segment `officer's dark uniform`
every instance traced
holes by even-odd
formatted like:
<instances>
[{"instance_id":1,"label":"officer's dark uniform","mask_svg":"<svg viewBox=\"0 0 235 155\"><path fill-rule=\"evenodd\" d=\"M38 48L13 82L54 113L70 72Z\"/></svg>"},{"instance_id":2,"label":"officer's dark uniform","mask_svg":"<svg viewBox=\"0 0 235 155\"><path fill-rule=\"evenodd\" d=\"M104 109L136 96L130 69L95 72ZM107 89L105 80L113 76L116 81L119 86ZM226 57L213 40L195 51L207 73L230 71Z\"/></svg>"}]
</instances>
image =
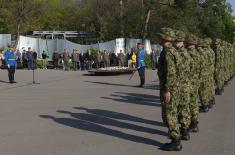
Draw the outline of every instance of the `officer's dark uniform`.
<instances>
[{"instance_id":1,"label":"officer's dark uniform","mask_svg":"<svg viewBox=\"0 0 235 155\"><path fill-rule=\"evenodd\" d=\"M17 66L16 58L12 49L8 50L5 54L5 61L8 68L9 83L16 83L14 79L15 70Z\"/></svg>"}]
</instances>

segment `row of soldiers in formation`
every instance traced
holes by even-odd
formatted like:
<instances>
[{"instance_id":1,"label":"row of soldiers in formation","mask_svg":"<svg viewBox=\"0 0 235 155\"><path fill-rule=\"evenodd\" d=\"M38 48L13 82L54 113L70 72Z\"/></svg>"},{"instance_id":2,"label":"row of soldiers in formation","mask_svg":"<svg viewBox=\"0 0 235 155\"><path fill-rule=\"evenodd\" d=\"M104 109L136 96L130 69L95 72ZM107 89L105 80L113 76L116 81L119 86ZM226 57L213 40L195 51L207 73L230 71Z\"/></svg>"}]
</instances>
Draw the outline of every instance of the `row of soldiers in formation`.
<instances>
[{"instance_id":1,"label":"row of soldiers in formation","mask_svg":"<svg viewBox=\"0 0 235 155\"><path fill-rule=\"evenodd\" d=\"M199 38L192 34L187 35L181 31L176 31L170 28L161 28L159 35L162 41L163 49L160 56L158 64L158 74L160 82L160 97L162 105L162 117L163 121L167 126L169 130L169 137L171 138L171 142L163 145L162 149L169 151L178 151L182 149L181 140L190 140L190 132L199 132L198 121L199 112L208 112L215 104L215 94L222 95L224 87L234 75L235 71L235 50L233 45L224 41L217 39L213 40L209 38L204 38L206 39Z\"/></svg>"}]
</instances>

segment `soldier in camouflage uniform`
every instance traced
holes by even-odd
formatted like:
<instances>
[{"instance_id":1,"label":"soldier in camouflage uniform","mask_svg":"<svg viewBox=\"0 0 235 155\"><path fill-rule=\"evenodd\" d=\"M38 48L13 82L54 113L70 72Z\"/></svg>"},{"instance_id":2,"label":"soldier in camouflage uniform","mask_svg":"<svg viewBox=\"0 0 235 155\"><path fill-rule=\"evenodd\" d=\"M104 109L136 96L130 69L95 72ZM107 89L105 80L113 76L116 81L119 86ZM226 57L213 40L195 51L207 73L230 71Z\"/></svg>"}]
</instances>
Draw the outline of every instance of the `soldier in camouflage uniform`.
<instances>
[{"instance_id":1,"label":"soldier in camouflage uniform","mask_svg":"<svg viewBox=\"0 0 235 155\"><path fill-rule=\"evenodd\" d=\"M222 64L223 66L222 61L223 63L222 50L223 50L220 44L221 44L221 40L219 39L215 39L213 43L213 47L215 52L215 75L216 91L216 95L222 95L223 89L223 84L222 71L223 73L222 68Z\"/></svg>"},{"instance_id":2,"label":"soldier in camouflage uniform","mask_svg":"<svg viewBox=\"0 0 235 155\"><path fill-rule=\"evenodd\" d=\"M233 50L232 52L233 49L231 44L229 44L229 53L230 51L229 55L230 53L229 59L230 57L229 62L229 71L230 75L229 78L229 82L232 78L233 74L233 59L234 61L233 56Z\"/></svg>"},{"instance_id":3,"label":"soldier in camouflage uniform","mask_svg":"<svg viewBox=\"0 0 235 155\"><path fill-rule=\"evenodd\" d=\"M200 74L201 68L200 64L201 62L201 58L196 48L197 42L197 37L191 34L189 34L186 39L188 53L190 54L191 59L190 68L190 72L189 76L192 88L190 94L190 107L191 123L189 129L190 132L198 132L198 125L199 107L199 97L198 93L200 81L199 79L201 79Z\"/></svg>"},{"instance_id":4,"label":"soldier in camouflage uniform","mask_svg":"<svg viewBox=\"0 0 235 155\"><path fill-rule=\"evenodd\" d=\"M225 66L225 62L226 64L225 57L225 42L223 41L221 41L221 56L220 54L221 58L221 74L220 72L221 76L221 82L223 86L222 90L222 94L224 92L224 88L225 78L225 68L224 70Z\"/></svg>"},{"instance_id":5,"label":"soldier in camouflage uniform","mask_svg":"<svg viewBox=\"0 0 235 155\"><path fill-rule=\"evenodd\" d=\"M209 94L208 87L209 87L208 83L209 71L208 72L209 68L210 70L208 60L210 55L207 49L206 50L206 45L203 39L198 39L198 45L197 49L200 55L200 61L201 59L199 66L200 64L200 77L199 92L199 96L201 103L201 105L199 109L200 112L207 112L209 111L208 107L209 103Z\"/></svg>"},{"instance_id":6,"label":"soldier in camouflage uniform","mask_svg":"<svg viewBox=\"0 0 235 155\"><path fill-rule=\"evenodd\" d=\"M182 61L178 67L179 77L178 75L179 81L179 102L180 106L183 106L180 109L184 111L180 112L178 117L182 118L183 119L179 119L181 126L181 139L184 140L189 140L190 138L190 136L188 130L189 126L191 122L189 106L190 102L190 98L191 84L189 75L190 73L190 68L191 58L184 46L185 37L186 37L185 33L181 31L176 31L176 34L175 47L180 55Z\"/></svg>"},{"instance_id":7,"label":"soldier in camouflage uniform","mask_svg":"<svg viewBox=\"0 0 235 155\"><path fill-rule=\"evenodd\" d=\"M221 43L222 47L222 55L223 59L222 66L222 75L223 87L227 84L225 83L226 81L226 65L227 61L225 60L227 60L226 51L226 42L224 41L221 42L222 44Z\"/></svg>"},{"instance_id":8,"label":"soldier in camouflage uniform","mask_svg":"<svg viewBox=\"0 0 235 155\"><path fill-rule=\"evenodd\" d=\"M225 86L229 85L228 84L229 76L229 54L228 43L227 42L223 43L225 44L225 48L224 52L225 60L226 60L224 66L224 76Z\"/></svg>"},{"instance_id":9,"label":"soldier in camouflage uniform","mask_svg":"<svg viewBox=\"0 0 235 155\"><path fill-rule=\"evenodd\" d=\"M164 83L166 83L166 77L165 79L166 73L166 69L165 71L166 66L165 59L166 52L165 47L161 53L158 63L158 74L160 85L160 97L162 109L161 107L162 117L162 119L164 123L165 123L167 127L168 126L166 114L166 105L164 103L164 97L163 97L165 89L164 91ZM168 31L169 34L168 35L161 36L159 37L163 37L165 36L165 40L170 41L168 42L172 42L175 37L175 35L172 29L168 28L164 29L164 28L160 31Z\"/></svg>"},{"instance_id":10,"label":"soldier in camouflage uniform","mask_svg":"<svg viewBox=\"0 0 235 155\"><path fill-rule=\"evenodd\" d=\"M182 149L181 139L180 141L181 135L180 128L186 128L184 125L179 122L184 122L183 119L188 117L184 116L189 114L184 113L185 109L184 103L180 103L179 100L179 71L179 67L182 63L183 62L180 55L173 46L172 43L173 42L175 38L175 34L173 30L169 28L162 28L160 32L160 34L164 48L164 49L161 53L161 54L158 65L158 74L160 82L160 94L162 100L161 101L165 108L166 120L168 124L169 133L169 137L173 140L169 143L164 144L162 148L163 150L172 151L178 151Z\"/></svg>"},{"instance_id":11,"label":"soldier in camouflage uniform","mask_svg":"<svg viewBox=\"0 0 235 155\"><path fill-rule=\"evenodd\" d=\"M234 62L235 58L235 50L234 45L231 44L231 56L232 54L231 58L231 62L232 60L231 64L232 68L231 66L232 69L231 70L231 81L233 79L235 71L235 60Z\"/></svg>"},{"instance_id":12,"label":"soldier in camouflage uniform","mask_svg":"<svg viewBox=\"0 0 235 155\"><path fill-rule=\"evenodd\" d=\"M206 38L205 40L206 48L207 52L208 50L208 67L209 65L208 74L208 91L209 103L208 107L211 108L212 108L215 103L215 82L214 78L215 72L215 53L212 49L211 47L212 41L210 38Z\"/></svg>"}]
</instances>

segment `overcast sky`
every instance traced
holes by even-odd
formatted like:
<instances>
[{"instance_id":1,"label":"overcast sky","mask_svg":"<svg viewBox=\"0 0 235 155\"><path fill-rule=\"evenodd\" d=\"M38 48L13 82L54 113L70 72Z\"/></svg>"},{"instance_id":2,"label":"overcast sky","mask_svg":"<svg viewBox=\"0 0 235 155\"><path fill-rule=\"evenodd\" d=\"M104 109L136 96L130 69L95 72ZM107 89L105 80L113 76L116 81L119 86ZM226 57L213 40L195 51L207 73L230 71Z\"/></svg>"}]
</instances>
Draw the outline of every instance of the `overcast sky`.
<instances>
[{"instance_id":1,"label":"overcast sky","mask_svg":"<svg viewBox=\"0 0 235 155\"><path fill-rule=\"evenodd\" d=\"M233 9L233 14L235 17L235 0L227 0L227 2L231 4Z\"/></svg>"}]
</instances>

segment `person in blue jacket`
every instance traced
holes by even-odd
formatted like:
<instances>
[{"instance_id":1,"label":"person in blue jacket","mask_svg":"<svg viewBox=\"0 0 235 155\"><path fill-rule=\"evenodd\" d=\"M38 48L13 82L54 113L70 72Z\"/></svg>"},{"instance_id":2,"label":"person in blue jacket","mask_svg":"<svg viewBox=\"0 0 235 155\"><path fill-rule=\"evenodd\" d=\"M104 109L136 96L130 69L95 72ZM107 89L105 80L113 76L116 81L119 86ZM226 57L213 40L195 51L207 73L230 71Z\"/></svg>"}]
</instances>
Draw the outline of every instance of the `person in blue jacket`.
<instances>
[{"instance_id":1,"label":"person in blue jacket","mask_svg":"<svg viewBox=\"0 0 235 155\"><path fill-rule=\"evenodd\" d=\"M15 69L16 71L17 64L16 60L17 60L16 56L14 54L14 46L9 46L9 48L5 53L5 62L7 66L8 70L9 83L16 83L14 79Z\"/></svg>"},{"instance_id":2,"label":"person in blue jacket","mask_svg":"<svg viewBox=\"0 0 235 155\"><path fill-rule=\"evenodd\" d=\"M139 50L137 56L137 68L139 73L140 81L140 85L137 87L143 87L145 83L145 66L146 54L146 50L145 52L143 43L138 43L137 45Z\"/></svg>"}]
</instances>

